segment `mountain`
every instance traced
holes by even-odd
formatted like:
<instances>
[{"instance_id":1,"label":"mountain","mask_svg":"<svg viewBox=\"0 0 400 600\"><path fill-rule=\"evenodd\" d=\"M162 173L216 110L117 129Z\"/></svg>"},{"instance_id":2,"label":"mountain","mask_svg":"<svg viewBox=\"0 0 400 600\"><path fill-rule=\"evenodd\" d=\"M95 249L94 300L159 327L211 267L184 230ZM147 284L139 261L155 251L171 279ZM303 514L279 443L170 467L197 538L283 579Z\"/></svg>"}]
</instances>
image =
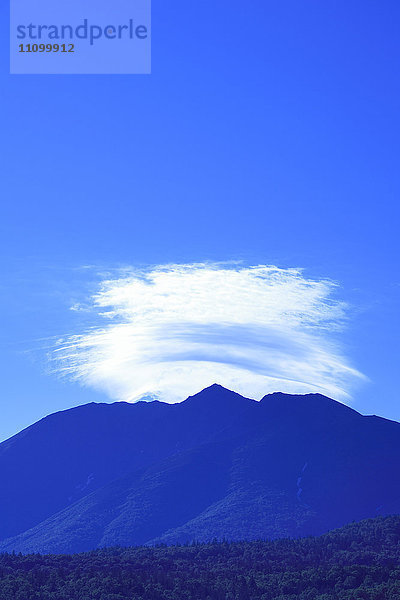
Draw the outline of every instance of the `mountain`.
<instances>
[{"instance_id":1,"label":"mountain","mask_svg":"<svg viewBox=\"0 0 400 600\"><path fill-rule=\"evenodd\" d=\"M291 540L208 543L183 546L168 546L100 549L92 552L72 555L0 555L0 600L39 598L43 600L74 600L78 598L106 600L152 600L159 599L180 600L189 598L195 600L396 600L400 597L399 563L400 559L400 516L381 517L351 524L317 538L313 537Z\"/></svg>"},{"instance_id":2,"label":"mountain","mask_svg":"<svg viewBox=\"0 0 400 600\"><path fill-rule=\"evenodd\" d=\"M195 396L178 405L171 405L159 402L151 402L100 404L93 403L50 415L11 438L0 445L0 478L1 482L0 503L0 539L22 532L116 478L169 456L212 440L214 435L224 428L250 405L257 403L222 388L212 387L203 392L200 400Z\"/></svg>"},{"instance_id":3,"label":"mountain","mask_svg":"<svg viewBox=\"0 0 400 600\"><path fill-rule=\"evenodd\" d=\"M159 402L128 404L92 404L51 415L0 445L0 474L2 485L0 508L2 516L0 550L28 552L78 552L105 546L189 542L193 540L278 538L320 534L349 522L384 514L400 514L400 424L373 416L365 416L320 394L297 395L269 394L258 403L214 384L180 404L170 405Z\"/></svg>"}]
</instances>

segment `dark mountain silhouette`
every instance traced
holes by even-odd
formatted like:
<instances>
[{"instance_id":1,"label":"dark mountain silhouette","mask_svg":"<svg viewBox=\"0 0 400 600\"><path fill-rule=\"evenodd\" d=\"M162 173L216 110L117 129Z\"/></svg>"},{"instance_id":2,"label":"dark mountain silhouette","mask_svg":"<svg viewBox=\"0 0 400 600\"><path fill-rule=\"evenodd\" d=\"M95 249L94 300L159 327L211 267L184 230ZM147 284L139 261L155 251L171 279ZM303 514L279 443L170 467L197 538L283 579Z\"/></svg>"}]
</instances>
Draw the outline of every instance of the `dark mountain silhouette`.
<instances>
[{"instance_id":1,"label":"dark mountain silhouette","mask_svg":"<svg viewBox=\"0 0 400 600\"><path fill-rule=\"evenodd\" d=\"M92 404L51 415L0 445L0 473L2 488L0 497L2 550L53 552L76 552L104 546L205 541L215 538L231 540L316 535L350 522L383 514L400 514L400 424L376 417L367 417L318 393L300 396L277 393L265 396L261 402L255 402L215 385L179 404L169 405L158 402L130 404Z\"/></svg>"}]
</instances>

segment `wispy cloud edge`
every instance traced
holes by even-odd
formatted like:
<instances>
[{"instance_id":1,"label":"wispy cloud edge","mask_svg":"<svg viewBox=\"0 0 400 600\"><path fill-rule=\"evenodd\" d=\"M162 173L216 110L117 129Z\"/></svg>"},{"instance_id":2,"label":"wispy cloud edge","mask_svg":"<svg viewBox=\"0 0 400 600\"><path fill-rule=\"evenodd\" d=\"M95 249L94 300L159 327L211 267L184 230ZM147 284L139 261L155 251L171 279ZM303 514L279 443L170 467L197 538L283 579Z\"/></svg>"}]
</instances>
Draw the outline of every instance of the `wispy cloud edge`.
<instances>
[{"instance_id":1,"label":"wispy cloud edge","mask_svg":"<svg viewBox=\"0 0 400 600\"><path fill-rule=\"evenodd\" d=\"M115 400L135 401L143 396L155 396L167 402L176 402L215 382L254 398L259 398L271 391L283 391L295 393L321 392L343 401L349 400L352 387L363 375L350 365L337 339L347 319L347 306L332 295L338 284L327 279L307 279L301 269L284 269L269 265L242 266L237 264L196 263L160 265L147 269L131 269L103 281L98 291L84 308L97 316L98 325L76 335L70 335L53 351L53 358L56 372L102 391ZM76 312L80 307L75 305L70 308Z\"/></svg>"}]
</instances>

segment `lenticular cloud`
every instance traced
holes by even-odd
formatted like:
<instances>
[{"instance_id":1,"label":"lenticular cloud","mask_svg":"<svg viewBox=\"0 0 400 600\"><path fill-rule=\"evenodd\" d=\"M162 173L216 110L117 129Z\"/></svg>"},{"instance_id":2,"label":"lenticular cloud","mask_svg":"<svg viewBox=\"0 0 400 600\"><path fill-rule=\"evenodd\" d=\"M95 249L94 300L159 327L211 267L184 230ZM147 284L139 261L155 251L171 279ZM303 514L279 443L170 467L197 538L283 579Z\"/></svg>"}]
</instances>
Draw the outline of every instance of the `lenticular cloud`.
<instances>
[{"instance_id":1,"label":"lenticular cloud","mask_svg":"<svg viewBox=\"0 0 400 600\"><path fill-rule=\"evenodd\" d=\"M147 396L169 402L179 401L213 383L217 383L251 397L259 398L271 391L282 391L295 393L320 392L345 401L354 380L361 375L347 363L338 346L336 339L345 317L345 305L332 299L334 285L331 281L306 279L301 271L262 265L251 267L193 264L160 266L147 270L133 270L129 273L103 282L98 292L91 299L91 309L98 321L98 325L78 335L71 336L56 348L55 357L58 371L106 393L113 399L131 401Z\"/></svg>"}]
</instances>

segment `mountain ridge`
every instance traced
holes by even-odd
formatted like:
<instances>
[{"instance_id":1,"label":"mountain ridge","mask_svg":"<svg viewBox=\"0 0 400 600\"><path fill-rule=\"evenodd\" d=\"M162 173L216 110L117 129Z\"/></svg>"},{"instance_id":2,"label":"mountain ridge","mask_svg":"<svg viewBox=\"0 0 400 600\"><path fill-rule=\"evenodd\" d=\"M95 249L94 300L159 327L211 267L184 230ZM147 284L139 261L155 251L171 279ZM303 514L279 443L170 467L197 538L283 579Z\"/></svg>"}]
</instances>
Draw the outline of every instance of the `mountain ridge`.
<instances>
[{"instance_id":1,"label":"mountain ridge","mask_svg":"<svg viewBox=\"0 0 400 600\"><path fill-rule=\"evenodd\" d=\"M246 538L316 535L351 521L383 514L400 512L400 483L397 469L400 459L400 424L374 416L366 417L344 405L319 394L293 395L279 393L267 394L259 403L216 384L175 405L160 402L92 404L51 415L28 428L29 432L0 444L0 476L3 482L0 506L3 516L0 550L55 552L82 551L105 545L168 543ZM12 469L19 469L21 484L10 477Z\"/></svg>"}]
</instances>

